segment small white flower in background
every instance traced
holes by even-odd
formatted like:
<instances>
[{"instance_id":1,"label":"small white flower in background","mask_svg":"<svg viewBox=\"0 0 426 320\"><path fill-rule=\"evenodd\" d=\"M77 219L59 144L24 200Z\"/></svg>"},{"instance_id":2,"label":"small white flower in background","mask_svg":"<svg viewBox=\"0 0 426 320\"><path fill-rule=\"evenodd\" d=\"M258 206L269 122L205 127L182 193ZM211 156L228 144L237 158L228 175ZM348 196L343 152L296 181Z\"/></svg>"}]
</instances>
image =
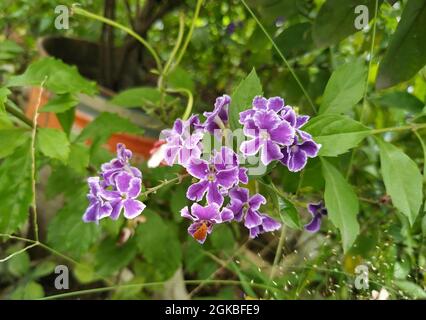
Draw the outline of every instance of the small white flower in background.
<instances>
[{"instance_id":1,"label":"small white flower in background","mask_svg":"<svg viewBox=\"0 0 426 320\"><path fill-rule=\"evenodd\" d=\"M166 146L165 142L160 140L161 141L156 142L153 149L150 151L151 155L151 156L147 163L148 168L155 168L159 166L164 160L164 158Z\"/></svg>"},{"instance_id":2,"label":"small white flower in background","mask_svg":"<svg viewBox=\"0 0 426 320\"><path fill-rule=\"evenodd\" d=\"M389 296L389 292L384 288L382 288L379 292L375 290L372 290L372 295L371 300L388 300Z\"/></svg>"}]
</instances>

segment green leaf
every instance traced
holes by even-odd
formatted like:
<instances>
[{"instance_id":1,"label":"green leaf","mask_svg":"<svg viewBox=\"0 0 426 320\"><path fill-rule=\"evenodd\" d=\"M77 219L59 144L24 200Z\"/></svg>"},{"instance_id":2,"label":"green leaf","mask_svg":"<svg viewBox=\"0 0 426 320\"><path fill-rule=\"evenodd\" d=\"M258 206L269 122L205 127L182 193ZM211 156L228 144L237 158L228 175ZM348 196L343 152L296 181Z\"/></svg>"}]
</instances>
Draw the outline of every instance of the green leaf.
<instances>
[{"instance_id":1,"label":"green leaf","mask_svg":"<svg viewBox=\"0 0 426 320\"><path fill-rule=\"evenodd\" d=\"M19 286L16 290L12 292L10 298L13 300L31 300L38 299L44 297L44 290L42 286L38 283L33 281L24 284Z\"/></svg>"},{"instance_id":2,"label":"green leaf","mask_svg":"<svg viewBox=\"0 0 426 320\"><path fill-rule=\"evenodd\" d=\"M311 23L300 23L291 26L284 30L281 34L276 37L275 42L277 45L286 56L288 58L293 58L305 54L315 48L312 39L312 27Z\"/></svg>"},{"instance_id":3,"label":"green leaf","mask_svg":"<svg viewBox=\"0 0 426 320\"><path fill-rule=\"evenodd\" d=\"M332 74L327 84L319 111L320 114L331 113L344 113L348 111L361 100L363 96L367 73L367 69L361 60L357 60L357 61L345 64L337 68Z\"/></svg>"},{"instance_id":4,"label":"green leaf","mask_svg":"<svg viewBox=\"0 0 426 320\"><path fill-rule=\"evenodd\" d=\"M48 128L39 128L37 136L37 145L39 149L44 155L53 159L57 159L63 162L67 161L70 150L70 144L68 139L64 132L56 129Z\"/></svg>"},{"instance_id":5,"label":"green leaf","mask_svg":"<svg viewBox=\"0 0 426 320\"><path fill-rule=\"evenodd\" d=\"M263 93L262 87L259 79L254 68L253 68L249 75L244 79L240 83L233 93L231 99L231 103L229 107L229 120L231 131L242 127L239 121L239 113L250 108L252 103L253 98L257 95L262 95Z\"/></svg>"},{"instance_id":6,"label":"green leaf","mask_svg":"<svg viewBox=\"0 0 426 320\"><path fill-rule=\"evenodd\" d=\"M376 83L376 87L380 89L391 87L401 82L408 80L414 76L426 63L426 2L423 0L412 0L407 2L396 31L393 35L387 50L379 67Z\"/></svg>"},{"instance_id":7,"label":"green leaf","mask_svg":"<svg viewBox=\"0 0 426 320\"><path fill-rule=\"evenodd\" d=\"M356 195L352 188L338 170L329 162L323 158L321 158L322 164L322 171L325 181L325 192L324 194L325 204L328 211L328 216L331 221L339 230L341 234L343 244L343 248L346 253L349 250L355 241L359 233L359 225L357 219L357 215L359 211L359 203Z\"/></svg>"},{"instance_id":8,"label":"green leaf","mask_svg":"<svg viewBox=\"0 0 426 320\"><path fill-rule=\"evenodd\" d=\"M77 258L86 253L92 244L98 239L100 232L99 226L94 223L84 223L82 217L88 205L88 202L85 195L86 191L85 189L74 190L73 198L70 199L65 205L54 217L48 226L47 235L47 241L50 246L59 251Z\"/></svg>"},{"instance_id":9,"label":"green leaf","mask_svg":"<svg viewBox=\"0 0 426 320\"><path fill-rule=\"evenodd\" d=\"M25 275L26 275L30 268L30 258L28 252L25 251L21 253L17 255L16 255L9 260L8 261L7 265L9 272L13 275L17 277L21 277ZM6 251L8 255L18 251L18 250L23 249L21 245L17 246L13 246L11 247Z\"/></svg>"},{"instance_id":10,"label":"green leaf","mask_svg":"<svg viewBox=\"0 0 426 320\"><path fill-rule=\"evenodd\" d=\"M412 298L417 299L426 299L426 292L423 288L416 284L412 282L404 280L396 280L395 283L403 292Z\"/></svg>"},{"instance_id":11,"label":"green leaf","mask_svg":"<svg viewBox=\"0 0 426 320\"><path fill-rule=\"evenodd\" d=\"M284 197L278 196L278 201L280 209L280 216L282 221L289 227L293 229L301 230L302 228L302 223L301 223L299 214L293 203L287 199L283 198Z\"/></svg>"},{"instance_id":12,"label":"green leaf","mask_svg":"<svg viewBox=\"0 0 426 320\"><path fill-rule=\"evenodd\" d=\"M191 76L188 71L180 67L178 67L172 71L168 76L168 85L173 88L183 88L187 89L192 92L194 92L195 86Z\"/></svg>"},{"instance_id":13,"label":"green leaf","mask_svg":"<svg viewBox=\"0 0 426 320\"><path fill-rule=\"evenodd\" d=\"M362 124L346 116L335 114L325 114L313 118L304 126L304 130L311 134L316 142L322 145L321 149L319 151L319 155L332 157L342 154L355 147L366 137L370 134L370 129Z\"/></svg>"},{"instance_id":14,"label":"green leaf","mask_svg":"<svg viewBox=\"0 0 426 320\"><path fill-rule=\"evenodd\" d=\"M108 276L126 266L133 260L136 255L138 251L137 243L136 242L137 238L132 238L123 245L118 245L114 239L109 238L102 241L96 253L96 265L95 269L97 274L101 276Z\"/></svg>"},{"instance_id":15,"label":"green leaf","mask_svg":"<svg viewBox=\"0 0 426 320\"><path fill-rule=\"evenodd\" d=\"M29 140L30 136L30 132L28 130L20 128L13 128L9 129L0 130L0 159L8 156L14 152L16 148L17 148Z\"/></svg>"},{"instance_id":16,"label":"green leaf","mask_svg":"<svg viewBox=\"0 0 426 320\"><path fill-rule=\"evenodd\" d=\"M151 87L140 87L138 88L133 88L125 90L114 96L111 103L124 107L140 107L144 104L149 103L154 104L154 105L159 103L161 98L161 94L159 90L155 88Z\"/></svg>"},{"instance_id":17,"label":"green leaf","mask_svg":"<svg viewBox=\"0 0 426 320\"><path fill-rule=\"evenodd\" d=\"M403 91L394 92L386 93L382 95L377 97L373 97L371 100L376 106L388 108L396 108L405 110L415 114L421 113L425 105L422 101L415 96L407 92Z\"/></svg>"},{"instance_id":18,"label":"green leaf","mask_svg":"<svg viewBox=\"0 0 426 320\"><path fill-rule=\"evenodd\" d=\"M7 87L26 86L39 86L46 80L44 87L57 94L76 93L85 93L91 95L97 92L96 84L82 77L75 66L70 66L57 59L51 57L47 57L39 60L31 64L23 74L21 75L11 77L7 83Z\"/></svg>"},{"instance_id":19,"label":"green leaf","mask_svg":"<svg viewBox=\"0 0 426 320\"><path fill-rule=\"evenodd\" d=\"M407 217L411 225L413 225L418 214L422 203L422 191L423 187L422 180L422 176L415 162L406 155L403 151L391 144L379 139L377 139L380 151L381 170L387 194L389 194L392 200L393 205L402 213Z\"/></svg>"},{"instance_id":20,"label":"green leaf","mask_svg":"<svg viewBox=\"0 0 426 320\"><path fill-rule=\"evenodd\" d=\"M76 111L75 107L70 109L69 109L64 112L58 113L56 115L60 124L67 137L69 138L74 123L75 117L75 111Z\"/></svg>"},{"instance_id":21,"label":"green leaf","mask_svg":"<svg viewBox=\"0 0 426 320\"><path fill-rule=\"evenodd\" d=\"M143 255L147 261L155 266L164 279L170 278L181 265L182 257L182 253L179 239L174 229L163 221L159 215L148 210L144 210L144 214L146 217L147 221L139 226L137 231L138 241L138 245Z\"/></svg>"},{"instance_id":22,"label":"green leaf","mask_svg":"<svg viewBox=\"0 0 426 320\"><path fill-rule=\"evenodd\" d=\"M44 105L40 111L41 112L46 112L61 113L66 111L74 107L78 104L78 100L77 100L70 94L65 94L63 95L59 95L52 99L45 105Z\"/></svg>"},{"instance_id":23,"label":"green leaf","mask_svg":"<svg viewBox=\"0 0 426 320\"><path fill-rule=\"evenodd\" d=\"M84 144L80 143L73 143L70 147L70 152L68 162L68 166L75 170L78 173L82 174L86 173L87 167L88 169L90 159L89 150Z\"/></svg>"},{"instance_id":24,"label":"green leaf","mask_svg":"<svg viewBox=\"0 0 426 320\"><path fill-rule=\"evenodd\" d=\"M7 233L12 234L22 226L27 219L32 196L31 185L31 169L30 171L31 162L29 141L20 147L9 157L2 161L0 168L0 217L0 233Z\"/></svg>"},{"instance_id":25,"label":"green leaf","mask_svg":"<svg viewBox=\"0 0 426 320\"><path fill-rule=\"evenodd\" d=\"M11 60L16 58L18 54L20 54L23 52L23 48L16 43L16 42L9 40L4 40L0 42L0 60Z\"/></svg>"},{"instance_id":26,"label":"green leaf","mask_svg":"<svg viewBox=\"0 0 426 320\"><path fill-rule=\"evenodd\" d=\"M326 47L338 43L345 38L359 30L355 28L355 20L358 15L355 12L355 8L359 5L365 5L368 7L369 17L370 21L373 18L375 9L375 0L327 0L322 6L314 21L313 30L313 37L317 47Z\"/></svg>"},{"instance_id":27,"label":"green leaf","mask_svg":"<svg viewBox=\"0 0 426 320\"><path fill-rule=\"evenodd\" d=\"M117 133L127 133L142 134L143 130L129 120L121 117L116 114L104 112L99 115L95 120L85 127L77 139L78 142L83 142L88 139L92 140L94 145L99 145L105 142L112 134Z\"/></svg>"},{"instance_id":28,"label":"green leaf","mask_svg":"<svg viewBox=\"0 0 426 320\"><path fill-rule=\"evenodd\" d=\"M0 88L0 112L5 112L5 104L7 100L7 96L11 93L10 90L4 87Z\"/></svg>"}]
</instances>

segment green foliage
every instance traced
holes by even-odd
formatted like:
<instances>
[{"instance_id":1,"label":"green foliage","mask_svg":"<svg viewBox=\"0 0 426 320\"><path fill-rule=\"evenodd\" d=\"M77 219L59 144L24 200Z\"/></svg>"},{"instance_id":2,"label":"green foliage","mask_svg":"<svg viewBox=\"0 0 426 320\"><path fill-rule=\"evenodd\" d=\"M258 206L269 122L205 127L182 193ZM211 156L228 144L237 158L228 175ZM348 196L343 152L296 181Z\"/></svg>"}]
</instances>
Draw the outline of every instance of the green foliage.
<instances>
[{"instance_id":1,"label":"green foliage","mask_svg":"<svg viewBox=\"0 0 426 320\"><path fill-rule=\"evenodd\" d=\"M322 145L318 155L334 157L342 154L355 147L366 137L370 134L370 129L358 122L346 116L334 114L324 114L316 117L310 120L308 124L303 128L313 136L316 142Z\"/></svg>"},{"instance_id":2,"label":"green foliage","mask_svg":"<svg viewBox=\"0 0 426 320\"><path fill-rule=\"evenodd\" d=\"M7 84L8 87L27 86L33 86L40 85L45 81L45 87L57 94L81 93L93 94L97 91L95 83L88 81L79 74L76 67L68 65L59 60L50 57L48 58L44 58L31 64L25 72L21 75L11 77Z\"/></svg>"},{"instance_id":3,"label":"green foliage","mask_svg":"<svg viewBox=\"0 0 426 320\"><path fill-rule=\"evenodd\" d=\"M14 150L29 140L30 136L30 132L28 130L21 128L14 128L8 129L0 130L0 158L6 157L13 154Z\"/></svg>"},{"instance_id":4,"label":"green foliage","mask_svg":"<svg viewBox=\"0 0 426 320\"><path fill-rule=\"evenodd\" d=\"M161 97L161 93L158 89L151 87L141 87L139 88L134 88L125 90L114 96L111 102L114 104L124 107L139 107L143 104L148 103L154 104L154 105L159 103Z\"/></svg>"},{"instance_id":5,"label":"green foliage","mask_svg":"<svg viewBox=\"0 0 426 320\"><path fill-rule=\"evenodd\" d=\"M313 37L317 46L322 47L330 46L336 44L348 36L358 31L355 26L354 22L357 15L355 13L355 8L360 5L367 5L370 20L373 17L376 0L348 0L344 1L338 0L328 0L322 5L313 25ZM382 2L382 0L377 1Z\"/></svg>"},{"instance_id":6,"label":"green foliage","mask_svg":"<svg viewBox=\"0 0 426 320\"><path fill-rule=\"evenodd\" d=\"M70 144L64 132L56 129L46 128L39 128L37 134L37 147L44 155L53 159L57 159L65 163L68 158L70 150Z\"/></svg>"},{"instance_id":7,"label":"green foliage","mask_svg":"<svg viewBox=\"0 0 426 320\"><path fill-rule=\"evenodd\" d=\"M333 223L339 230L341 234L343 244L343 248L345 252L349 250L355 241L359 233L359 224L357 220L357 215L359 211L359 205L357 197L353 189L338 170L329 162L322 157L322 171L325 181L325 189L324 196L325 202L328 212L328 216Z\"/></svg>"},{"instance_id":8,"label":"green foliage","mask_svg":"<svg viewBox=\"0 0 426 320\"><path fill-rule=\"evenodd\" d=\"M314 45L312 37L312 27L311 23L302 23L296 24L285 29L275 40L277 45L286 56L288 58L293 58L301 55L314 49Z\"/></svg>"},{"instance_id":9,"label":"green foliage","mask_svg":"<svg viewBox=\"0 0 426 320\"><path fill-rule=\"evenodd\" d=\"M233 91L231 98L231 103L229 107L229 120L231 131L242 127L239 121L239 113L249 108L250 108L253 98L257 95L262 95L263 92L261 84L254 68L247 77L241 81L237 88Z\"/></svg>"},{"instance_id":10,"label":"green foliage","mask_svg":"<svg viewBox=\"0 0 426 320\"><path fill-rule=\"evenodd\" d=\"M388 108L396 108L405 110L414 114L420 113L425 105L426 104L415 96L407 92L396 91L394 92L389 92L377 97L371 98L372 102L378 106Z\"/></svg>"},{"instance_id":11,"label":"green foliage","mask_svg":"<svg viewBox=\"0 0 426 320\"><path fill-rule=\"evenodd\" d=\"M366 68L361 60L357 60L357 61L345 64L336 69L331 76L328 82L323 96L321 105L319 110L320 114L333 113L345 113L349 110L362 99L364 91L367 72Z\"/></svg>"},{"instance_id":12,"label":"green foliage","mask_svg":"<svg viewBox=\"0 0 426 320\"><path fill-rule=\"evenodd\" d=\"M413 225L419 212L423 196L423 181L422 176L415 162L412 160L403 152L398 148L391 144L378 139L377 139L380 149L380 153L381 169L387 193L391 196L393 205L407 217L411 225Z\"/></svg>"},{"instance_id":13,"label":"green foliage","mask_svg":"<svg viewBox=\"0 0 426 320\"><path fill-rule=\"evenodd\" d=\"M0 207L0 233L12 233L19 229L25 222L29 215L29 208L32 195L30 177L30 168L31 162L29 150L29 144L25 143L20 147L9 157L2 162L0 168L0 201L2 204Z\"/></svg>"},{"instance_id":14,"label":"green foliage","mask_svg":"<svg viewBox=\"0 0 426 320\"><path fill-rule=\"evenodd\" d=\"M144 214L146 217L147 221L141 225L139 227L137 231L138 245L141 252L147 261L155 267L162 279L167 279L172 276L181 264L182 258L181 246L175 230L169 225L157 214L149 210L145 210Z\"/></svg>"},{"instance_id":15,"label":"green foliage","mask_svg":"<svg viewBox=\"0 0 426 320\"><path fill-rule=\"evenodd\" d=\"M63 208L58 211L48 226L47 239L48 244L58 251L66 253L77 258L88 251L90 247L98 238L100 234L100 230L96 224L83 223L82 215L85 211L87 204L85 198L85 188L76 190L74 185L73 192L73 197L65 204Z\"/></svg>"},{"instance_id":16,"label":"green foliage","mask_svg":"<svg viewBox=\"0 0 426 320\"><path fill-rule=\"evenodd\" d=\"M391 87L399 83L411 79L426 63L426 35L424 31L426 28L426 2L421 0L408 1L401 18L401 20L392 38L383 60L380 65L376 83L377 88L381 89Z\"/></svg>"},{"instance_id":17,"label":"green foliage","mask_svg":"<svg viewBox=\"0 0 426 320\"><path fill-rule=\"evenodd\" d=\"M10 90L4 87L3 87L1 88L0 89L0 112L4 112L5 110L5 104L7 100L7 96L10 94Z\"/></svg>"},{"instance_id":18,"label":"green foliage","mask_svg":"<svg viewBox=\"0 0 426 320\"><path fill-rule=\"evenodd\" d=\"M280 215L282 222L286 224L289 227L293 229L302 229L302 225L301 223L299 214L293 203L287 199L283 197L279 196L278 198L278 202L280 209Z\"/></svg>"},{"instance_id":19,"label":"green foliage","mask_svg":"<svg viewBox=\"0 0 426 320\"><path fill-rule=\"evenodd\" d=\"M74 107L78 104L78 100L76 98L69 94L62 94L64 95L59 95L52 99L48 101L48 103L44 105L40 111L45 112L62 113Z\"/></svg>"}]
</instances>

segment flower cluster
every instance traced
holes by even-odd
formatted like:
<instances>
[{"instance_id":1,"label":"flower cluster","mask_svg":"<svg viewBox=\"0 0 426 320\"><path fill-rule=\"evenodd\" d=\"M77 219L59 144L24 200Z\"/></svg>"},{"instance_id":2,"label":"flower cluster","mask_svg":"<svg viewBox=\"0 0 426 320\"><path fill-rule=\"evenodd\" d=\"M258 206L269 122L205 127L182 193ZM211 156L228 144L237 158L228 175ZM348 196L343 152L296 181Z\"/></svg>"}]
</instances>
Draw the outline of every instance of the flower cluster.
<instances>
[{"instance_id":1,"label":"flower cluster","mask_svg":"<svg viewBox=\"0 0 426 320\"><path fill-rule=\"evenodd\" d=\"M285 106L283 98L278 97L274 97L267 99L260 96L256 96L253 101L251 109L240 113L240 122L243 126L244 134L252 139L241 144L240 151L246 156L251 156L260 153L261 162L266 166L275 160L278 160L292 172L296 172L301 170L305 167L308 157L312 158L317 156L320 146L314 142L311 136L306 132L301 130L301 127L309 120L309 116L301 115L297 115L294 109L290 106Z\"/></svg>"},{"instance_id":2,"label":"flower cluster","mask_svg":"<svg viewBox=\"0 0 426 320\"><path fill-rule=\"evenodd\" d=\"M101 166L101 174L97 177L92 177L88 178L89 192L87 196L89 200L89 206L84 214L83 219L86 222L98 222L101 218L109 217L114 220L118 219L122 211L124 211L124 216L128 219L134 218L141 214L145 207L143 203L137 199L141 193L142 175L139 169L131 166L129 162L132 157L132 152L126 148L124 144L117 144L117 157L106 163Z\"/></svg>"},{"instance_id":3,"label":"flower cluster","mask_svg":"<svg viewBox=\"0 0 426 320\"><path fill-rule=\"evenodd\" d=\"M181 216L193 221L188 229L188 233L200 243L204 243L208 234L212 233L213 225L233 220L243 223L252 239L262 233L277 230L281 227L280 223L261 211L261 206L266 204L266 199L260 194L250 195L248 189L241 186L248 183L247 169L243 165L242 161L248 157L259 153L261 161L265 166L274 161L279 161L293 171L299 171L306 165L308 157L315 157L320 147L309 134L300 129L308 121L309 117L297 115L293 108L284 104L284 100L278 96L269 99L259 96L254 98L251 109L244 111L240 113L240 122L243 126L244 135L250 140L242 142L240 147L241 155L237 154L234 150L227 146L212 151L203 149L202 139L206 133L214 135L217 139L221 140L225 129L229 128L229 107L232 99L226 95L217 98L212 112L204 112L205 120L202 124L196 115L185 121L177 118L172 129L162 131L165 142L164 149L164 160L169 165L178 164L184 167L191 176L196 180L188 189L186 195L188 199L194 202L190 210L187 206L181 210ZM205 206L199 205L200 201L205 201Z\"/></svg>"},{"instance_id":4,"label":"flower cluster","mask_svg":"<svg viewBox=\"0 0 426 320\"><path fill-rule=\"evenodd\" d=\"M217 98L212 112L204 112L205 121L202 123L197 115L193 115L187 120L177 119L171 129L163 130L161 139L148 163L149 168L164 163L170 166L177 164L185 168L189 175L193 176L193 182L187 190L186 197L193 202L192 206L181 209L181 216L192 221L187 232L200 243L204 243L216 224L233 221L241 222L248 229L250 238L254 238L263 233L277 230L282 226L279 222L261 211L261 207L266 204L266 200L260 193L250 194L249 189L243 186L249 183L248 168L244 166L247 157L259 154L261 163L266 167L273 161L278 161L294 172L302 170L305 166L308 159L316 156L320 147L302 127L309 120L308 116L298 115L293 108L284 104L284 100L279 97L265 98L257 95L253 100L251 108L239 114L239 120L243 127L244 136L249 139L241 143L238 154L229 146L222 146L213 150L204 150L203 138L212 135L221 142L224 137L225 143L228 137L226 131L229 127L229 111L231 100L230 96L224 95ZM100 176L88 178L89 190L89 205L83 217L84 222L96 222L105 217L117 220L122 210L126 218L130 219L140 215L146 206L137 198L141 195L142 174L138 169L129 165L133 153L122 144L117 144L117 157L102 165ZM319 229L322 216L326 215L326 210L322 204L309 206L313 219L305 228L313 233Z\"/></svg>"}]
</instances>

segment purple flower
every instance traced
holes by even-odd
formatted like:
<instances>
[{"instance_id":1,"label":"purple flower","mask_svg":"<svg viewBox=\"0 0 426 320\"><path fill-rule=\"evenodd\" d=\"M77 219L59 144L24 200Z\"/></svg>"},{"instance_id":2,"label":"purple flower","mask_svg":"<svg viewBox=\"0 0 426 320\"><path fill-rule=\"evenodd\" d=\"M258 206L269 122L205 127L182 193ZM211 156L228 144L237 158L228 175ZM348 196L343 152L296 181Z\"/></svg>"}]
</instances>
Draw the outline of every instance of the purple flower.
<instances>
[{"instance_id":1,"label":"purple flower","mask_svg":"<svg viewBox=\"0 0 426 320\"><path fill-rule=\"evenodd\" d=\"M204 134L199 128L200 126L198 116L192 115L189 120L183 121L180 119L176 120L172 129L163 130L161 133L166 141L166 146L164 152L164 158L168 165L172 165L177 163L183 166L186 166L190 158L193 157L198 158L201 154L201 141L204 135ZM191 132L192 128L196 128L192 134Z\"/></svg>"},{"instance_id":2,"label":"purple flower","mask_svg":"<svg viewBox=\"0 0 426 320\"><path fill-rule=\"evenodd\" d=\"M88 197L89 201L89 206L83 216L83 221L88 222L96 222L105 217L109 217L116 220L124 207L124 216L129 219L135 218L144 210L145 206L143 203L136 199L141 193L142 175L138 168L130 166L129 160L132 158L132 152L125 148L125 144L117 144L117 158L112 159L111 161L102 165L102 171L99 177L88 177L89 191Z\"/></svg>"},{"instance_id":3,"label":"purple flower","mask_svg":"<svg viewBox=\"0 0 426 320\"><path fill-rule=\"evenodd\" d=\"M228 112L229 106L231 99L228 95L224 95L217 98L214 106L214 110L211 112L205 112L204 115L207 118L203 125L206 131L212 134L218 135L218 134L228 123Z\"/></svg>"},{"instance_id":4,"label":"purple flower","mask_svg":"<svg viewBox=\"0 0 426 320\"><path fill-rule=\"evenodd\" d=\"M102 196L103 192L103 188L101 186L99 177L90 177L88 180L89 188L90 190L87 196L89 201L89 206L83 216L83 222L94 222L98 223L99 220L110 215L112 211L112 207L110 203L105 201L105 200Z\"/></svg>"},{"instance_id":5,"label":"purple flower","mask_svg":"<svg viewBox=\"0 0 426 320\"><path fill-rule=\"evenodd\" d=\"M328 214L325 206L323 201L321 201L317 203L310 203L308 206L308 210L311 214L313 218L312 219L306 226L305 224L305 230L312 233L319 231L321 224L321 222L322 218Z\"/></svg>"},{"instance_id":6,"label":"purple flower","mask_svg":"<svg viewBox=\"0 0 426 320\"><path fill-rule=\"evenodd\" d=\"M188 207L184 207L181 211L181 216L185 218L190 219L192 222L188 229L188 233L201 244L205 242L207 235L211 233L214 225L220 223L232 220L233 218L233 214L231 210L224 208L219 212L220 206L214 203L208 205L204 207L196 203L191 206L191 211L190 213Z\"/></svg>"},{"instance_id":7,"label":"purple flower","mask_svg":"<svg viewBox=\"0 0 426 320\"><path fill-rule=\"evenodd\" d=\"M317 144L312 140L302 140L296 137L292 145L286 147L281 150L283 156L280 160L280 162L288 167L289 171L297 172L303 169L307 163L307 159L308 157L312 158L316 157L321 146L322 145Z\"/></svg>"},{"instance_id":8,"label":"purple flower","mask_svg":"<svg viewBox=\"0 0 426 320\"><path fill-rule=\"evenodd\" d=\"M256 194L249 198L249 190L245 188L236 187L229 191L230 199L230 204L228 207L234 214L235 221L241 222L244 218L244 225L249 229L253 228L262 224L262 220L261 215L258 211L261 205L266 203L266 199L260 194Z\"/></svg>"},{"instance_id":9,"label":"purple flower","mask_svg":"<svg viewBox=\"0 0 426 320\"><path fill-rule=\"evenodd\" d=\"M223 204L224 198L221 189L229 190L229 189L239 182L240 171L238 165L238 161L237 156L233 150L227 147L222 147L219 152L216 151L210 161L195 158L191 158L188 164L187 169L188 173L194 177L200 179L200 181L191 185L188 189L187 194L187 198L193 201L199 201L203 199L205 193L207 192L207 200L209 204L215 203L220 206Z\"/></svg>"},{"instance_id":10,"label":"purple flower","mask_svg":"<svg viewBox=\"0 0 426 320\"><path fill-rule=\"evenodd\" d=\"M255 112L252 117L247 117L244 122L244 134L254 139L243 142L240 147L240 151L246 156L256 155L260 150L260 157L263 164L268 165L271 161L281 159L283 156L280 149L284 146L291 145L293 142L295 131L293 127L285 120L281 120L275 112L266 109L264 110L260 110ZM261 107L261 102L257 104Z\"/></svg>"},{"instance_id":11,"label":"purple flower","mask_svg":"<svg viewBox=\"0 0 426 320\"><path fill-rule=\"evenodd\" d=\"M271 232L277 230L281 228L281 224L279 222L265 214L260 214L262 220L261 224L250 229L249 234L250 234L250 238L255 238L260 234L267 232Z\"/></svg>"},{"instance_id":12,"label":"purple flower","mask_svg":"<svg viewBox=\"0 0 426 320\"><path fill-rule=\"evenodd\" d=\"M252 102L252 109L245 110L240 113L240 123L244 125L245 121L253 117L256 112L261 110L266 111L277 113L284 108L284 100L280 97L272 97L268 99L261 96L256 96Z\"/></svg>"},{"instance_id":13,"label":"purple flower","mask_svg":"<svg viewBox=\"0 0 426 320\"><path fill-rule=\"evenodd\" d=\"M133 176L141 178L142 176L140 170L135 167L130 166L129 162L132 157L132 153L131 150L127 149L125 145L121 143L117 143L117 157L113 159L109 162L102 165L101 168L102 172L101 175L104 180L103 182L106 186L110 186L114 184L116 175L124 171L131 173Z\"/></svg>"},{"instance_id":14,"label":"purple flower","mask_svg":"<svg viewBox=\"0 0 426 320\"><path fill-rule=\"evenodd\" d=\"M104 197L110 202L113 209L110 215L110 219L117 220L119 216L124 207L124 216L128 219L132 219L136 217L142 213L146 206L142 202L137 199L141 192L141 179L133 176L126 172L122 172L116 176L115 181L115 186L116 190L104 190Z\"/></svg>"}]
</instances>

